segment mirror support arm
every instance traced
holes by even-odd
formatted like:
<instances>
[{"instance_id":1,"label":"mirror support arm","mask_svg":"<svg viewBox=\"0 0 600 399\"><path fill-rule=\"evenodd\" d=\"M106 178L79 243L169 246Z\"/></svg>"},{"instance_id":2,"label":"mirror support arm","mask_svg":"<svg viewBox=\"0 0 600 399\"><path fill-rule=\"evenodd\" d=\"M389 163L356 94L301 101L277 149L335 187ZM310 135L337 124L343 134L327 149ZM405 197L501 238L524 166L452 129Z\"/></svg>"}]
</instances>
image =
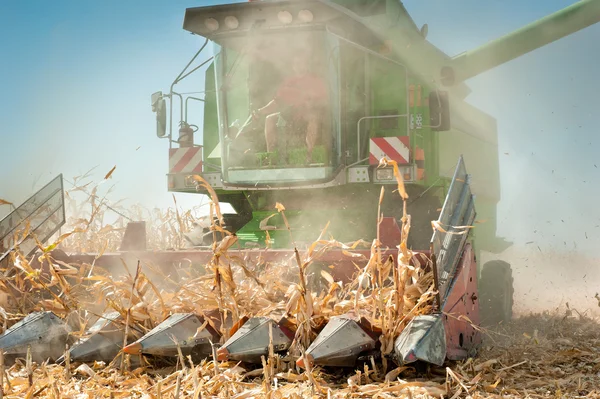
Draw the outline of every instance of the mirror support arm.
<instances>
[{"instance_id":1,"label":"mirror support arm","mask_svg":"<svg viewBox=\"0 0 600 399\"><path fill-rule=\"evenodd\" d=\"M190 74L185 74L185 73L189 67L203 50L207 45L209 41L207 37L202 46L187 64L174 81L171 85L169 93L170 97L174 94L173 90L174 86ZM173 102L171 97L170 105L169 118L169 138L172 139L172 128ZM198 67L193 69L190 73L194 71L200 67ZM181 117L183 120L183 109L181 113ZM201 66L207 63L209 61L205 61Z\"/></svg>"},{"instance_id":2,"label":"mirror support arm","mask_svg":"<svg viewBox=\"0 0 600 399\"><path fill-rule=\"evenodd\" d=\"M210 57L199 65L184 75L179 78L178 79L176 82L177 83L183 80L190 75L200 68L202 67L214 59L214 57Z\"/></svg>"}]
</instances>

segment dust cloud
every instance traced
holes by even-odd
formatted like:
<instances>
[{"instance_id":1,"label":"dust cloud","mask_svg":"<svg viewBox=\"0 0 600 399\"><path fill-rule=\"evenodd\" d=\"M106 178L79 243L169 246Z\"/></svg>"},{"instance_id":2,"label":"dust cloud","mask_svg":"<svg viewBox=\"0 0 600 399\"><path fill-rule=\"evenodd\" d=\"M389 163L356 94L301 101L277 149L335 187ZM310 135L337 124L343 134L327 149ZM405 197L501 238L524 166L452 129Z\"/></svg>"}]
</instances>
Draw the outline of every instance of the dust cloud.
<instances>
[{"instance_id":1,"label":"dust cloud","mask_svg":"<svg viewBox=\"0 0 600 399\"><path fill-rule=\"evenodd\" d=\"M525 247L515 247L508 249L497 258L511 263L514 281L514 298L515 302L514 311L516 315L558 310L562 311L573 310L589 315L600 316L600 302L595 297L600 290L600 271L598 267L600 259L575 251L542 251L535 246Z\"/></svg>"}]
</instances>

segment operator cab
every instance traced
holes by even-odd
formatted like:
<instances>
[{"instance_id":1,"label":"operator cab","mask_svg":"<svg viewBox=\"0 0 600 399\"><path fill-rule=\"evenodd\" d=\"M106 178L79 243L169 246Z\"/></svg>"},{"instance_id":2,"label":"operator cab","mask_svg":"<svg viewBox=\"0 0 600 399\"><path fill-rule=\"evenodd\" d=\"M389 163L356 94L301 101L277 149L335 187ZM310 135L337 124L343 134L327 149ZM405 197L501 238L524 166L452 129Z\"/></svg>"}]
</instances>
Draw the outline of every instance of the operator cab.
<instances>
[{"instance_id":1,"label":"operator cab","mask_svg":"<svg viewBox=\"0 0 600 399\"><path fill-rule=\"evenodd\" d=\"M303 1L259 1L186 9L184 29L206 38L214 51L205 78L205 103L201 150L170 151L170 189L182 190L181 174L201 171L209 182L227 190L254 190L299 187L324 187L367 182L394 183L390 167L369 178L382 155L398 162L406 182L423 180L423 150L426 140L420 129L429 107L421 104L421 84L412 82L406 65L387 56L387 47L373 30L367 27L354 11L330 1L307 0ZM177 141L169 139L181 147L201 147L194 143L193 136L198 127L187 123L187 98ZM165 106L163 101L153 101L159 117ZM385 8L369 7L370 12L385 15ZM185 180L185 189L195 187L194 182ZM431 129L444 125L432 119ZM173 85L189 75L183 71ZM164 117L157 121L164 133ZM173 95L181 96L171 90L171 122ZM392 150L386 152L380 147L388 144Z\"/></svg>"},{"instance_id":2,"label":"operator cab","mask_svg":"<svg viewBox=\"0 0 600 399\"><path fill-rule=\"evenodd\" d=\"M184 29L205 37L212 42L214 62L214 88L216 95L219 143L206 149L206 158L221 167L221 179L229 186L315 184L332 182L343 164L340 101L339 43L329 31L331 21L340 20L340 8L315 0L303 1L253 2L186 9Z\"/></svg>"},{"instance_id":3,"label":"operator cab","mask_svg":"<svg viewBox=\"0 0 600 399\"><path fill-rule=\"evenodd\" d=\"M337 111L335 106L337 75L334 60L327 57L329 49L324 31L309 31L258 34L251 37L232 37L215 44L215 63L218 110L221 132L220 147L224 177L231 183L244 183L273 181L318 180L330 177L339 161L337 155L340 139L339 124L334 123Z\"/></svg>"}]
</instances>

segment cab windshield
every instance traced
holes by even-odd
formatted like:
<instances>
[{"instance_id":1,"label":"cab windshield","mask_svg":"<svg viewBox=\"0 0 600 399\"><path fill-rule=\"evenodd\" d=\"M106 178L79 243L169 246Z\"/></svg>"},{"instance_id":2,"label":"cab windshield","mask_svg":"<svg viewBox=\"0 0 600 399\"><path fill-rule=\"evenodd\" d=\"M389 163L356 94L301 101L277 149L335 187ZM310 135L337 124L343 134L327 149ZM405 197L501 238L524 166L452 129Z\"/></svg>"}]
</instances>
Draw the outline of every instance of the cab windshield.
<instances>
[{"instance_id":1,"label":"cab windshield","mask_svg":"<svg viewBox=\"0 0 600 399\"><path fill-rule=\"evenodd\" d=\"M224 40L216 47L215 64L220 126L220 148L224 178L231 183L257 183L273 181L305 181L330 179L339 161L339 95L337 65L337 53L328 41L324 31L296 31L288 33L276 33L256 34L250 37L234 37Z\"/></svg>"}]
</instances>

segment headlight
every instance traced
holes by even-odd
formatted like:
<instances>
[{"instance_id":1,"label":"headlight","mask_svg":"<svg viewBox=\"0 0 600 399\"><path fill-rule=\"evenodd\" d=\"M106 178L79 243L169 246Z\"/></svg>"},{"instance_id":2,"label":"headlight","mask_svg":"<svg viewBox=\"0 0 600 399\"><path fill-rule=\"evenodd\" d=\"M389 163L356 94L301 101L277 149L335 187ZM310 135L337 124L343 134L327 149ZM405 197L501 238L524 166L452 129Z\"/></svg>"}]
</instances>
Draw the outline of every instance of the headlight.
<instances>
[{"instance_id":1,"label":"headlight","mask_svg":"<svg viewBox=\"0 0 600 399\"><path fill-rule=\"evenodd\" d=\"M278 14L278 18L281 23L287 25L292 23L293 19L293 18L292 14L288 11L280 11Z\"/></svg>"},{"instance_id":2,"label":"headlight","mask_svg":"<svg viewBox=\"0 0 600 399\"><path fill-rule=\"evenodd\" d=\"M239 20L234 16L227 16L224 21L226 26L228 29L233 30L237 29L239 25Z\"/></svg>"},{"instance_id":3,"label":"headlight","mask_svg":"<svg viewBox=\"0 0 600 399\"><path fill-rule=\"evenodd\" d=\"M303 22L305 23L309 23L313 21L314 17L312 12L309 10L308 10L304 9L306 10L301 10L298 15L299 19Z\"/></svg>"},{"instance_id":4,"label":"headlight","mask_svg":"<svg viewBox=\"0 0 600 399\"><path fill-rule=\"evenodd\" d=\"M219 22L214 18L207 18L205 21L205 25L208 30L212 32L213 32L219 29Z\"/></svg>"},{"instance_id":5,"label":"headlight","mask_svg":"<svg viewBox=\"0 0 600 399\"><path fill-rule=\"evenodd\" d=\"M394 177L393 173L393 169L389 168L383 168L381 169L377 169L376 172L376 180L392 180Z\"/></svg>"}]
</instances>

